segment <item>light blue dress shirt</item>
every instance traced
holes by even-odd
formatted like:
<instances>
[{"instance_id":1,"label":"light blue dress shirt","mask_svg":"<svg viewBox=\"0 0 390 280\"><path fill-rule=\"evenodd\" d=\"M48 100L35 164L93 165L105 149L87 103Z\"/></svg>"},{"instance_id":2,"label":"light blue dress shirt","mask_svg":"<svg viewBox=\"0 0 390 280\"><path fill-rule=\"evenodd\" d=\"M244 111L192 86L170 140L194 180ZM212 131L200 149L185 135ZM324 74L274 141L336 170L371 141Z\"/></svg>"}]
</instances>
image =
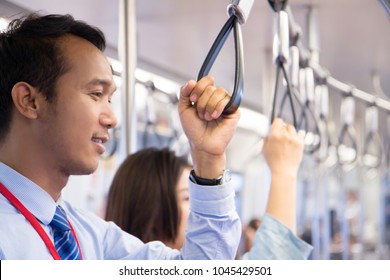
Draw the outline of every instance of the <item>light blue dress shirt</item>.
<instances>
[{"instance_id":1,"label":"light blue dress shirt","mask_svg":"<svg viewBox=\"0 0 390 280\"><path fill-rule=\"evenodd\" d=\"M112 222L108 222L89 212L74 208L67 202L60 199L56 202L42 189L31 181L7 166L0 162L0 180L41 223L43 229L53 238L52 230L48 225L53 218L57 204L61 205L65 210L78 238L84 259L175 259L234 259L241 235L241 224L235 209L233 188L229 184L216 187L203 187L189 182L191 209L188 221L188 229L185 243L181 251L172 249L157 241L150 242L145 244L137 238L123 231ZM53 259L39 235L25 218L4 196L0 195L0 260L9 259L13 260L22 259ZM306 259L311 250L310 246L298 238L285 226L269 215L265 215L261 226L257 231L253 247L248 255L248 259Z\"/></svg>"},{"instance_id":2,"label":"light blue dress shirt","mask_svg":"<svg viewBox=\"0 0 390 280\"><path fill-rule=\"evenodd\" d=\"M7 166L0 162L0 180L41 223L42 227L52 239L53 235L49 225L54 215L57 203L63 207L76 233L84 259L197 259L234 259L240 239L241 229L241 223L235 209L233 188L229 184L215 187L204 187L195 185L190 182L190 193L191 209L188 222L188 230L185 243L181 251L172 249L157 241L144 243L137 238L123 231L112 222L107 222L92 213L73 208L68 202L59 199L56 203L49 194L31 181ZM0 259L10 259L14 260L23 259L53 259L43 241L35 230L25 218L4 196L0 195Z\"/></svg>"},{"instance_id":3,"label":"light blue dress shirt","mask_svg":"<svg viewBox=\"0 0 390 280\"><path fill-rule=\"evenodd\" d=\"M245 258L253 260L304 260L308 258L313 249L313 247L299 238L288 228L270 215L267 214L263 217L261 225L257 231L254 238L251 249ZM272 243L272 246L268 245Z\"/></svg>"}]
</instances>

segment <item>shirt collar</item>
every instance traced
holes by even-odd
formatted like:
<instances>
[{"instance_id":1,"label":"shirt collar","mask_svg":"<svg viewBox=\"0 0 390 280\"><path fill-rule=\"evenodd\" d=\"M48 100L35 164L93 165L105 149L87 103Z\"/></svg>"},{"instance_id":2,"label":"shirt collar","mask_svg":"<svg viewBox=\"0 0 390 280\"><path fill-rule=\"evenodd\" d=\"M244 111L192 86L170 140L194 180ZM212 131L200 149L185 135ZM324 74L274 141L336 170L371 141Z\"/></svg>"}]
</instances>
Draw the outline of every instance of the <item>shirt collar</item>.
<instances>
[{"instance_id":1,"label":"shirt collar","mask_svg":"<svg viewBox=\"0 0 390 280\"><path fill-rule=\"evenodd\" d=\"M32 181L8 166L1 162L0 163L0 181L40 222L46 225L50 223L54 216L56 208L56 203L50 195L44 190Z\"/></svg>"}]
</instances>

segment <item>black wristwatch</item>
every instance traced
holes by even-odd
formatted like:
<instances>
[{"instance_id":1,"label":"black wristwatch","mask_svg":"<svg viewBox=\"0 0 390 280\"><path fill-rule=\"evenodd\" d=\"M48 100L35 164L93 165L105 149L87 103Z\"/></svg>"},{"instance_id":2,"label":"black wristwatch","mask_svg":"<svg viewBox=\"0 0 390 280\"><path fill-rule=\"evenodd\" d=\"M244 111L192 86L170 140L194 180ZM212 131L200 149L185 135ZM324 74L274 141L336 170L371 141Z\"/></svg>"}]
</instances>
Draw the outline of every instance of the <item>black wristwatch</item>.
<instances>
[{"instance_id":1,"label":"black wristwatch","mask_svg":"<svg viewBox=\"0 0 390 280\"><path fill-rule=\"evenodd\" d=\"M189 177L190 180L194 183L199 185L208 186L212 186L221 185L229 181L230 181L230 171L226 169L225 169L220 177L213 179L208 179L199 177L195 174L194 170L191 170Z\"/></svg>"}]
</instances>

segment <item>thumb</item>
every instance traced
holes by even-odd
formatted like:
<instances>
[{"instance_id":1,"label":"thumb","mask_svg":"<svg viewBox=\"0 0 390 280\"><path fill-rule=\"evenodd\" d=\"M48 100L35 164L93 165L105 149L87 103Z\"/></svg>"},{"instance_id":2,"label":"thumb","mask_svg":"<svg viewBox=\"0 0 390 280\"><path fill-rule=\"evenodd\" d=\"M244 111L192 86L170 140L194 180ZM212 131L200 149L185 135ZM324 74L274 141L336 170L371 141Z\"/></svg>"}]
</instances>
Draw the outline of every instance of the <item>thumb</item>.
<instances>
[{"instance_id":1,"label":"thumb","mask_svg":"<svg viewBox=\"0 0 390 280\"><path fill-rule=\"evenodd\" d=\"M190 99L190 95L194 88L196 84L196 81L192 80L189 80L185 85L180 88L180 94L178 108L179 106L179 112L181 112L188 108L192 106L192 103Z\"/></svg>"}]
</instances>

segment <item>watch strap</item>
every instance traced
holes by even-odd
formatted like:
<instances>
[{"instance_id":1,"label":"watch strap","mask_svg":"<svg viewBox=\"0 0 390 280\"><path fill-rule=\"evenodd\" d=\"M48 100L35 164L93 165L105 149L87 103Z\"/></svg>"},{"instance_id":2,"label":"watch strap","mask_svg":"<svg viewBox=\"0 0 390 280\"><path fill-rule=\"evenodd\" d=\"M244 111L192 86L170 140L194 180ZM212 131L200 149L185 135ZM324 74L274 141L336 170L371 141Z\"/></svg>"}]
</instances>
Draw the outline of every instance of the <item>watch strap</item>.
<instances>
[{"instance_id":1,"label":"watch strap","mask_svg":"<svg viewBox=\"0 0 390 280\"><path fill-rule=\"evenodd\" d=\"M212 179L208 179L199 177L196 175L194 170L191 170L189 177L190 180L194 183L199 185L208 186L212 186L221 185L223 176L222 175L218 178Z\"/></svg>"}]
</instances>

